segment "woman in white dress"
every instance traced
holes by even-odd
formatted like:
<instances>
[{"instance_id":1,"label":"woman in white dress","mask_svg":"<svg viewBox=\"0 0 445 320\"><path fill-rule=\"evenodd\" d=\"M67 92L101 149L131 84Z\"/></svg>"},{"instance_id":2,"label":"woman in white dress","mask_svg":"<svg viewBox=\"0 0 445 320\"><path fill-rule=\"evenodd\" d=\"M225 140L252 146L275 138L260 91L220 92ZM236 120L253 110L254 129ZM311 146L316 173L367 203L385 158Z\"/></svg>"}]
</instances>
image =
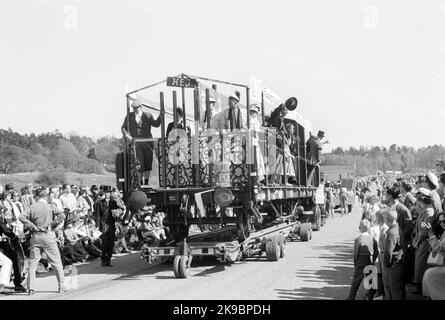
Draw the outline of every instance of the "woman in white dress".
<instances>
[{"instance_id":1,"label":"woman in white dress","mask_svg":"<svg viewBox=\"0 0 445 320\"><path fill-rule=\"evenodd\" d=\"M260 146L258 140L258 133L261 131L262 127L258 118L258 116L260 109L257 104L251 104L250 107L250 129L253 134L252 140L252 144L255 148L255 151L257 163L257 176L259 184L264 180L266 173L266 169L263 157Z\"/></svg>"}]
</instances>

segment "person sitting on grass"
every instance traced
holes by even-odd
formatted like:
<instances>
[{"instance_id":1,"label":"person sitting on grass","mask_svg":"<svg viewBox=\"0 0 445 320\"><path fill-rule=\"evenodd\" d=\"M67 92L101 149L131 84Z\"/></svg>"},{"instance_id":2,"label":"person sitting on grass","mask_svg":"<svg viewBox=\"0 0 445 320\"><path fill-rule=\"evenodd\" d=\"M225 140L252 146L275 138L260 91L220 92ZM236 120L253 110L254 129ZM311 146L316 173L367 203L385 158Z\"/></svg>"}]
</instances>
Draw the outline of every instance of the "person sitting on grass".
<instances>
[{"instance_id":1,"label":"person sitting on grass","mask_svg":"<svg viewBox=\"0 0 445 320\"><path fill-rule=\"evenodd\" d=\"M77 232L74 227L74 221L70 219L66 221L65 226L64 234L66 242L66 243L72 247L76 261L80 262L84 262L89 258L89 254L87 253L85 249L82 245L82 239Z\"/></svg>"},{"instance_id":2,"label":"person sitting on grass","mask_svg":"<svg viewBox=\"0 0 445 320\"><path fill-rule=\"evenodd\" d=\"M93 219L85 215L74 227L76 234L81 237L81 243L84 248L91 258L95 259L100 257L102 253L100 246L96 245L98 237L101 236L94 233L95 229L95 225Z\"/></svg>"},{"instance_id":3,"label":"person sitting on grass","mask_svg":"<svg viewBox=\"0 0 445 320\"><path fill-rule=\"evenodd\" d=\"M129 227L124 227L121 222L116 222L115 245L114 243L114 246L113 253L130 253L132 252L128 249L125 237L126 232L128 228Z\"/></svg>"}]
</instances>

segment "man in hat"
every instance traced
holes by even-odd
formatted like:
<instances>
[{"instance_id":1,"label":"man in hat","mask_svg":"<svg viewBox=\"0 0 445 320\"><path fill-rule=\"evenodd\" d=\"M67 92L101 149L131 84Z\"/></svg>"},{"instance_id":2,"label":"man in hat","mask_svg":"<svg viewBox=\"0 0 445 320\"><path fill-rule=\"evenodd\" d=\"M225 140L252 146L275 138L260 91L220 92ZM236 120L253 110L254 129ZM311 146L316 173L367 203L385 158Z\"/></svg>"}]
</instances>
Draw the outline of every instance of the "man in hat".
<instances>
[{"instance_id":1,"label":"man in hat","mask_svg":"<svg viewBox=\"0 0 445 320\"><path fill-rule=\"evenodd\" d=\"M442 212L442 203L439 195L437 191L439 185L439 181L436 175L430 171L425 175L425 181L423 184L424 187L431 191L431 198L432 204L434 211L434 215L432 223L432 230L439 238L441 234L441 228L438 223L438 217L440 212Z\"/></svg>"},{"instance_id":2,"label":"man in hat","mask_svg":"<svg viewBox=\"0 0 445 320\"><path fill-rule=\"evenodd\" d=\"M312 134L306 143L308 158L311 162L312 163L307 166L310 168L310 172L308 176L308 181L311 185L312 179L317 167L319 167L321 151L324 144L328 143L327 139L325 142L321 142L324 137L324 132L319 130L317 136L313 136Z\"/></svg>"},{"instance_id":3,"label":"man in hat","mask_svg":"<svg viewBox=\"0 0 445 320\"><path fill-rule=\"evenodd\" d=\"M15 189L12 183L7 184L5 186L5 190L8 192L14 191Z\"/></svg>"},{"instance_id":4,"label":"man in hat","mask_svg":"<svg viewBox=\"0 0 445 320\"><path fill-rule=\"evenodd\" d=\"M53 219L53 213L52 208L48 203L48 194L44 191L37 192L38 198L37 203L31 206L30 213L27 213L20 215L19 220L24 224L26 228L30 229L32 234L30 244L30 258L28 276L28 286L29 294L33 294L37 266L41 258L41 252L43 251L47 256L50 263L56 270L56 275L59 287L59 293L66 291L64 284L64 273L60 253L57 244L56 237L52 229L55 223Z\"/></svg>"},{"instance_id":5,"label":"man in hat","mask_svg":"<svg viewBox=\"0 0 445 320\"><path fill-rule=\"evenodd\" d=\"M440 197L437 191L437 189L439 186L439 181L437 177L433 172L430 171L426 173L424 187L428 188L431 192L431 197L435 214L435 218L442 210L442 206Z\"/></svg>"},{"instance_id":6,"label":"man in hat","mask_svg":"<svg viewBox=\"0 0 445 320\"><path fill-rule=\"evenodd\" d=\"M318 163L320 162L320 157L323 145L329 143L328 140L324 141L325 142L322 141L325 135L326 134L322 131L318 131L317 136L313 136L312 134L306 143L307 148L308 158L311 162Z\"/></svg>"},{"instance_id":7,"label":"man in hat","mask_svg":"<svg viewBox=\"0 0 445 320\"><path fill-rule=\"evenodd\" d=\"M95 223L101 233L102 245L101 247L102 251L102 266L107 267L111 267L111 260L112 252L114 245L114 238L116 229L115 226L115 219L112 214L111 210L115 209L117 205L115 201L111 199L111 186L105 186L103 191L105 195L104 199L98 201L95 212Z\"/></svg>"},{"instance_id":8,"label":"man in hat","mask_svg":"<svg viewBox=\"0 0 445 320\"><path fill-rule=\"evenodd\" d=\"M240 108L239 107L240 96L239 91L235 93L228 98L229 107L223 110L215 116L215 129L223 129L232 131L239 129L245 129L246 127L244 123Z\"/></svg>"},{"instance_id":9,"label":"man in hat","mask_svg":"<svg viewBox=\"0 0 445 320\"><path fill-rule=\"evenodd\" d=\"M128 143L133 143L135 138L152 138L151 127L159 127L161 123L160 113L156 121L151 113L142 111L142 103L137 99L132 104L133 112L126 116L121 128L122 133ZM150 174L152 167L154 144L152 141L147 142L136 143L136 155L141 167L142 179L142 184L148 183Z\"/></svg>"}]
</instances>

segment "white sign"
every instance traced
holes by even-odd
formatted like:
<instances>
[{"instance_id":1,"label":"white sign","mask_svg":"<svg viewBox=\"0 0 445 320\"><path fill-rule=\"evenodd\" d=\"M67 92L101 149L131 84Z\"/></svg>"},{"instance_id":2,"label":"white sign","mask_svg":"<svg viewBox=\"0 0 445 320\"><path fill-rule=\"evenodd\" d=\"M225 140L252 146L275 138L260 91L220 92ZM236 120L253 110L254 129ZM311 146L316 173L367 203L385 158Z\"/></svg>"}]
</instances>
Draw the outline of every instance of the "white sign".
<instances>
[{"instance_id":1,"label":"white sign","mask_svg":"<svg viewBox=\"0 0 445 320\"><path fill-rule=\"evenodd\" d=\"M261 80L258 79L252 76L251 75L250 86L250 101L256 103L254 102L260 103L262 98L262 84Z\"/></svg>"},{"instance_id":2,"label":"white sign","mask_svg":"<svg viewBox=\"0 0 445 320\"><path fill-rule=\"evenodd\" d=\"M279 104L283 103L283 99L278 95L271 90L266 87L263 87L263 95L264 101L269 103L275 107L281 105Z\"/></svg>"}]
</instances>

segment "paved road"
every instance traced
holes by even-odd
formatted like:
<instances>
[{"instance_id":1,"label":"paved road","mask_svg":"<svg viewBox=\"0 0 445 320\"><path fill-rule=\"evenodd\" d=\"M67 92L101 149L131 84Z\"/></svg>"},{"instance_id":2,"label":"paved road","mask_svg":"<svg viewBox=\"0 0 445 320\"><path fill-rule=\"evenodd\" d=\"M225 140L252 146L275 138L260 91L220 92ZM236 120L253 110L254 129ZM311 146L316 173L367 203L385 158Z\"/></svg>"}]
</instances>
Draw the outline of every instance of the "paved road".
<instances>
[{"instance_id":1,"label":"paved road","mask_svg":"<svg viewBox=\"0 0 445 320\"><path fill-rule=\"evenodd\" d=\"M78 288L63 294L56 294L57 284L54 273L47 273L39 276L37 280L36 294L31 297L24 294L2 294L0 299L172 299L216 299L246 299L250 300L273 299L343 299L347 296L353 269L352 258L353 240L359 234L358 227L361 215L361 209L355 209L349 215L329 219L321 231L314 232L311 242L288 242L286 257L278 262L266 261L265 257L242 261L229 266L222 265L215 262L193 262L189 279L174 279L171 263L149 266L140 259L137 253L118 256L113 260L114 268L102 268L99 260L77 267L77 277L67 276L67 284ZM364 289L359 292L358 298L363 297Z\"/></svg>"}]
</instances>

